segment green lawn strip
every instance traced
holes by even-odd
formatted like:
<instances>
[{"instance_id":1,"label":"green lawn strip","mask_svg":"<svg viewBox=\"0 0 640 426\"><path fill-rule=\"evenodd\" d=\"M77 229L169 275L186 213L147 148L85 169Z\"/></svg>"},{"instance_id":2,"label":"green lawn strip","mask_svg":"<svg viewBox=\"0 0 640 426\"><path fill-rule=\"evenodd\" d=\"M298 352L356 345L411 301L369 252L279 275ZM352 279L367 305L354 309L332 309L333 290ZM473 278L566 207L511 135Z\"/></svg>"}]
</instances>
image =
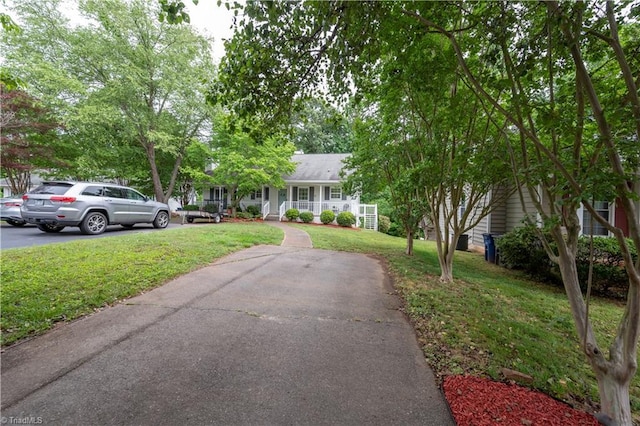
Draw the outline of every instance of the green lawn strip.
<instances>
[{"instance_id":1,"label":"green lawn strip","mask_svg":"<svg viewBox=\"0 0 640 426\"><path fill-rule=\"evenodd\" d=\"M426 357L438 375L472 373L501 379L501 368L509 368L534 376L533 387L557 398L570 402L598 401L597 386L593 373L580 349L567 299L563 289L532 281L515 271L511 271L486 262L480 253L456 252L454 267L455 284L443 284L438 280L439 270L435 242L415 241L414 256L404 256L405 240L374 232L305 225L295 225L308 232L316 248L378 254L385 258L397 289L405 300L405 308L415 326ZM603 350L607 350L614 334L623 309L619 303L596 298L591 303L591 319ZM631 387L632 412L640 412L640 380L636 374Z\"/></svg>"},{"instance_id":2,"label":"green lawn strip","mask_svg":"<svg viewBox=\"0 0 640 426\"><path fill-rule=\"evenodd\" d=\"M178 276L204 266L229 253L258 244L281 244L283 233L278 228L256 223L224 223L213 225L204 224L192 225L150 233L138 233L35 247L3 250L1 259L0 280L1 285L0 300L2 310L0 321L2 345L10 344L22 338L46 331L57 322L72 320L118 301L156 287Z\"/></svg>"}]
</instances>

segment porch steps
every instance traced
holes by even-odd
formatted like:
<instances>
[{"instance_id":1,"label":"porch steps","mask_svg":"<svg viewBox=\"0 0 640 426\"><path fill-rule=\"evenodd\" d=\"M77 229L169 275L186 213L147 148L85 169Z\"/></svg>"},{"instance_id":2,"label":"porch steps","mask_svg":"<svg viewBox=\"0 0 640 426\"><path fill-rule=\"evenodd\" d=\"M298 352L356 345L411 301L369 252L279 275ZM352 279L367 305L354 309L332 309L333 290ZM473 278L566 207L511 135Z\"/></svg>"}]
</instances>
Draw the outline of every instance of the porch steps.
<instances>
[{"instance_id":1,"label":"porch steps","mask_svg":"<svg viewBox=\"0 0 640 426\"><path fill-rule=\"evenodd\" d=\"M263 220L268 221L279 221L279 215L277 214L270 214Z\"/></svg>"}]
</instances>

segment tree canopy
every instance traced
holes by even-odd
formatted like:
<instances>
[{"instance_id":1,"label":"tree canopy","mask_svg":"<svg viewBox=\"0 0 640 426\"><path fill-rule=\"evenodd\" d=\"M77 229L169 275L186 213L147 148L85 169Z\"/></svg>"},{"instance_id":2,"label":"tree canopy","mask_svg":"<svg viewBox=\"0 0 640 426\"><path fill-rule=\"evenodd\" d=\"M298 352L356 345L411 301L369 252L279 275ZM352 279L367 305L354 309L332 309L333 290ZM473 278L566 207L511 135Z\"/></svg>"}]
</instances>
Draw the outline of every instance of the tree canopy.
<instances>
[{"instance_id":1,"label":"tree canopy","mask_svg":"<svg viewBox=\"0 0 640 426\"><path fill-rule=\"evenodd\" d=\"M84 155L73 174L83 178L112 178L138 176L149 182L157 199L165 202L171 196L187 149L194 138L207 136L203 133L210 125L211 109L205 101L205 93L214 71L207 40L197 35L187 25L169 25L158 21L159 5L143 1L84 1L78 4L84 21L74 26L61 12L61 0L23 1L15 7L24 25L20 34L8 34L7 67L29 85L29 91L37 94L59 114L67 130L83 148ZM159 166L165 157L171 162L162 164L171 171L165 175Z\"/></svg>"}]
</instances>

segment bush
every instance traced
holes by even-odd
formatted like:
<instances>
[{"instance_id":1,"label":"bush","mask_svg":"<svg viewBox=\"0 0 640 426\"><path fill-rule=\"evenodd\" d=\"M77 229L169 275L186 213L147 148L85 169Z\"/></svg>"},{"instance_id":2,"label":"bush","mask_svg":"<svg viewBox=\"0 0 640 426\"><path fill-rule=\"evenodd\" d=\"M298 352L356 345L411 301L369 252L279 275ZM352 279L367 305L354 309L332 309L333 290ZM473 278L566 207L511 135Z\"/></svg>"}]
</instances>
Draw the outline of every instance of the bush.
<instances>
[{"instance_id":1,"label":"bush","mask_svg":"<svg viewBox=\"0 0 640 426\"><path fill-rule=\"evenodd\" d=\"M309 223L313 222L314 216L312 212L306 211L301 213L300 212L299 218L305 223Z\"/></svg>"},{"instance_id":2,"label":"bush","mask_svg":"<svg viewBox=\"0 0 640 426\"><path fill-rule=\"evenodd\" d=\"M622 254L619 246L615 238L603 237L594 237L593 242L593 254L594 260L592 282L592 291L596 294L608 297L625 298L628 290L628 276L625 269ZM576 265L582 289L586 290L590 257L590 237L584 236L579 239L576 260ZM634 261L637 259L637 254L630 239L628 242Z\"/></svg>"},{"instance_id":3,"label":"bush","mask_svg":"<svg viewBox=\"0 0 640 426\"><path fill-rule=\"evenodd\" d=\"M200 209L201 208L197 205L185 205L183 208L184 211L199 211Z\"/></svg>"},{"instance_id":4,"label":"bush","mask_svg":"<svg viewBox=\"0 0 640 426\"><path fill-rule=\"evenodd\" d=\"M553 265L536 233L534 226L528 225L515 229L495 240L496 247L499 251L500 262L506 267L525 271L536 278L547 280L554 278L551 272Z\"/></svg>"},{"instance_id":5,"label":"bush","mask_svg":"<svg viewBox=\"0 0 640 426\"><path fill-rule=\"evenodd\" d=\"M345 227L349 227L353 226L356 222L356 219L352 212L342 212L340 213L339 213L336 219L337 223L341 226Z\"/></svg>"},{"instance_id":6,"label":"bush","mask_svg":"<svg viewBox=\"0 0 640 426\"><path fill-rule=\"evenodd\" d=\"M244 219L253 219L254 217L251 213L245 212L238 212L236 215L237 218Z\"/></svg>"},{"instance_id":7,"label":"bush","mask_svg":"<svg viewBox=\"0 0 640 426\"><path fill-rule=\"evenodd\" d=\"M297 220L300 215L300 213L298 209L292 208L293 209L288 209L285 213L285 215L289 221L293 221Z\"/></svg>"},{"instance_id":8,"label":"bush","mask_svg":"<svg viewBox=\"0 0 640 426\"><path fill-rule=\"evenodd\" d=\"M553 283L562 287L562 280L557 266L549 259L532 227L528 226L515 229L496 240L501 263L510 268L522 270L532 277ZM602 296L614 298L625 298L628 288L628 280L619 246L614 238L602 237L595 237L593 241L594 247L594 258L592 288L593 293ZM579 281L583 292L587 289L590 252L590 237L583 236L579 239L576 260ZM638 255L633 251L634 260ZM552 242L552 248L556 246Z\"/></svg>"},{"instance_id":9,"label":"bush","mask_svg":"<svg viewBox=\"0 0 640 426\"><path fill-rule=\"evenodd\" d=\"M208 204L203 207L203 209L204 211L210 213L218 213L218 205L214 204Z\"/></svg>"},{"instance_id":10,"label":"bush","mask_svg":"<svg viewBox=\"0 0 640 426\"><path fill-rule=\"evenodd\" d=\"M326 225L332 223L335 219L335 215L333 211L329 210L323 210L325 211L321 212L320 219L322 223Z\"/></svg>"},{"instance_id":11,"label":"bush","mask_svg":"<svg viewBox=\"0 0 640 426\"><path fill-rule=\"evenodd\" d=\"M378 220L378 228L379 232L386 233L388 233L391 226L391 221L389 217L383 215L379 215Z\"/></svg>"},{"instance_id":12,"label":"bush","mask_svg":"<svg viewBox=\"0 0 640 426\"><path fill-rule=\"evenodd\" d=\"M250 205L246 207L246 212L250 214L254 217L259 217L262 215L261 210L257 205Z\"/></svg>"}]
</instances>

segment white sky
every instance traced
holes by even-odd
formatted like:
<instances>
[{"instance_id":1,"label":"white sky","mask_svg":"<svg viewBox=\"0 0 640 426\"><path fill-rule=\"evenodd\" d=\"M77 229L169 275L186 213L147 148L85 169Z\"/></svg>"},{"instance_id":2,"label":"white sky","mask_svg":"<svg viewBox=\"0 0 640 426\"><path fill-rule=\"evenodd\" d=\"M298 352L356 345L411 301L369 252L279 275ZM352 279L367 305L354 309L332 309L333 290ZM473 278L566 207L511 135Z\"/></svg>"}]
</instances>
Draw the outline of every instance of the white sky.
<instances>
[{"instance_id":1,"label":"white sky","mask_svg":"<svg viewBox=\"0 0 640 426\"><path fill-rule=\"evenodd\" d=\"M231 38L233 32L231 28L233 21L233 11L228 11L224 5L224 0L220 7L217 6L217 0L199 0L198 5L194 5L192 0L183 0L191 20L191 25L195 28L202 34L213 38L212 53L215 62L219 62L220 58L224 55L224 39ZM8 13L15 21L17 17L11 11L11 0L0 0L0 12ZM70 8L65 11L72 20L77 19L77 12ZM77 4L77 0L68 0L73 4ZM158 1L156 0L146 0L149 1Z\"/></svg>"},{"instance_id":2,"label":"white sky","mask_svg":"<svg viewBox=\"0 0 640 426\"><path fill-rule=\"evenodd\" d=\"M231 28L233 21L233 11L228 11L223 3L219 8L217 5L217 0L199 0L198 5L194 5L192 0L183 0L191 20L191 25L204 35L211 36L214 38L212 49L214 59L217 63L224 54L224 39L230 39L233 33Z\"/></svg>"}]
</instances>

